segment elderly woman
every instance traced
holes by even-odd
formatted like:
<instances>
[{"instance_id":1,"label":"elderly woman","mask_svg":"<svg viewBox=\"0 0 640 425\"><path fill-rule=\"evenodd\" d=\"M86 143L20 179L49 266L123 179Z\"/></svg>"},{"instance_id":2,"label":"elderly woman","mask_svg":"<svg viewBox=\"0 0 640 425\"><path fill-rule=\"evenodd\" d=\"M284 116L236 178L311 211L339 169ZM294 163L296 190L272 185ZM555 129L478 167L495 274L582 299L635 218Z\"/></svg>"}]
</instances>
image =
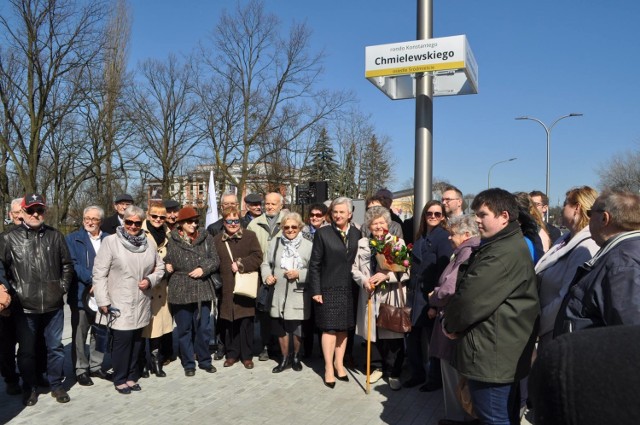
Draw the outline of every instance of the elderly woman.
<instances>
[{"instance_id":1,"label":"elderly woman","mask_svg":"<svg viewBox=\"0 0 640 425\"><path fill-rule=\"evenodd\" d=\"M358 250L352 269L353 278L360 288L356 329L356 333L367 340L368 334L367 320L369 316L368 301L371 296L374 309L373 316L378 317L378 309L381 302L387 302L399 306L406 302L406 292L401 289L409 278L408 273L401 273L380 269L375 257L371 251L369 237L364 237L358 241ZM375 342L382 359L382 373L375 378L371 379L371 382L377 381L382 375L388 376L390 388L398 391L401 387L400 376L404 359L404 334L376 327L374 321L374 327L371 334L371 341ZM381 206L374 206L367 209L363 229L367 229L371 236L377 240L383 239L388 232L391 221L389 210Z\"/></svg>"},{"instance_id":2,"label":"elderly woman","mask_svg":"<svg viewBox=\"0 0 640 425\"><path fill-rule=\"evenodd\" d=\"M538 282L541 310L538 351L542 349L552 338L554 325L557 314L578 266L589 260L600 249L591 237L587 213L594 203L598 195L596 191L587 185L581 187L572 189L567 192L562 211L562 223L569 229L540 260L535 267Z\"/></svg>"},{"instance_id":3,"label":"elderly woman","mask_svg":"<svg viewBox=\"0 0 640 425\"><path fill-rule=\"evenodd\" d=\"M263 259L262 251L255 232L241 228L239 210L235 207L229 207L222 211L224 231L213 238L216 249L220 256L220 273L223 283L221 293L220 311L219 315L225 333L226 359L223 367L230 367L240 360L246 369L252 369L254 365L253 360L253 319L255 315L255 300L245 296L234 294L235 274L258 271Z\"/></svg>"},{"instance_id":4,"label":"elderly woman","mask_svg":"<svg viewBox=\"0 0 640 425\"><path fill-rule=\"evenodd\" d=\"M439 201L433 200L426 203L421 213L419 229L412 253L411 279L409 303L412 307L412 329L407 339L407 353L412 373L411 378L404 383L404 387L412 387L421 383L426 379L424 365L428 357L421 349L430 339L433 328L436 311L428 308L428 295L435 287L442 272L448 263L453 250L446 227L447 220L443 206ZM421 387L420 391L432 391L442 387L438 358L432 358L429 362L429 381Z\"/></svg>"},{"instance_id":5,"label":"elderly woman","mask_svg":"<svg viewBox=\"0 0 640 425\"><path fill-rule=\"evenodd\" d=\"M348 382L348 376L344 367L344 357L346 350L348 331L354 327L355 323L352 289L354 285L351 269L356 256L358 242L362 236L361 232L350 224L353 208L351 198L339 197L332 202L329 209L333 224L318 229L315 235L309 267L309 285L312 298L315 302L316 324L322 332L321 342L325 364L324 384L330 388L335 388L335 379Z\"/></svg>"},{"instance_id":6,"label":"elderly woman","mask_svg":"<svg viewBox=\"0 0 640 425\"><path fill-rule=\"evenodd\" d=\"M271 331L278 339L282 355L282 361L272 369L272 373L280 373L291 364L293 371L303 370L299 354L302 336L302 321L309 317L310 301L306 287L308 265L311 254L312 243L303 237L302 232L303 223L299 213L289 213L284 215L281 221L282 236L272 239L269 248L267 258L262 259L261 274L266 285L275 285L270 315L272 319ZM289 339L293 336L293 358L290 357Z\"/></svg>"},{"instance_id":7,"label":"elderly woman","mask_svg":"<svg viewBox=\"0 0 640 425\"><path fill-rule=\"evenodd\" d=\"M163 362L171 357L173 322L168 303L168 289L167 285L168 275L165 275L158 285L154 286L151 290L151 319L149 324L143 329L142 336L149 341L151 371L158 377L167 377L163 369ZM168 236L169 231L165 223L167 213L164 204L159 202L151 204L147 213L147 219L143 224L143 230L148 238L152 238L156 245L158 254L164 259L167 251ZM142 366L146 365L146 351L143 346L141 353ZM148 373L143 368L143 375Z\"/></svg>"},{"instance_id":8,"label":"elderly woman","mask_svg":"<svg viewBox=\"0 0 640 425\"><path fill-rule=\"evenodd\" d=\"M165 258L167 270L170 274L168 285L169 291L169 301L172 305L179 340L180 358L186 377L195 376L195 356L197 356L198 368L212 374L217 370L212 364L212 358L208 348L211 331L211 303L215 298L213 285L209 278L218 269L220 261L211 236L205 229L199 228L199 215L193 207L184 207L179 211L176 228L172 230Z\"/></svg>"},{"instance_id":9,"label":"elderly woman","mask_svg":"<svg viewBox=\"0 0 640 425\"><path fill-rule=\"evenodd\" d=\"M139 353L142 347L142 330L150 321L151 311L150 288L158 284L164 275L165 271L164 263L156 251L155 243L144 235L142 228L144 212L141 208L131 205L124 212L123 217L124 225L116 228L116 233L104 239L94 261L92 282L96 301L102 315L98 323L110 322L112 337L112 366L114 371L113 380L116 390L122 394L129 394L133 391L140 391L138 363Z\"/></svg>"},{"instance_id":10,"label":"elderly woman","mask_svg":"<svg viewBox=\"0 0 640 425\"><path fill-rule=\"evenodd\" d=\"M475 220L475 214L451 218L448 223L450 234L449 238L454 249L451 260L442 273L437 285L429 295L429 306L437 308L438 316L442 317L444 307L451 296L455 293L458 270L461 264L469 258L474 248L480 244L480 236L477 224ZM444 423L458 423L454 421L471 421L474 419L465 412L456 396L456 391L460 376L450 364L453 354L455 342L445 336L438 321L431 338L430 347L430 355L440 359L446 420L451 422L440 421Z\"/></svg>"}]
</instances>

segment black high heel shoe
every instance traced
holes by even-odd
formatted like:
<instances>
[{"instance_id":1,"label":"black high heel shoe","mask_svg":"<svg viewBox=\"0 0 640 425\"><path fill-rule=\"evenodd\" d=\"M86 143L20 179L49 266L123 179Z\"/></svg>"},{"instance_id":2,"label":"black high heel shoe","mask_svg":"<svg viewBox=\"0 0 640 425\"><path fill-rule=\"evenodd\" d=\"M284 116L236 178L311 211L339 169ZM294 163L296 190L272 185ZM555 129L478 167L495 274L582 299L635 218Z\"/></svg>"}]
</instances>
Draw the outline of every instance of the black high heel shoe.
<instances>
[{"instance_id":1,"label":"black high heel shoe","mask_svg":"<svg viewBox=\"0 0 640 425\"><path fill-rule=\"evenodd\" d=\"M346 373L344 376L336 376L336 380L337 379L344 382L349 382L349 377Z\"/></svg>"},{"instance_id":2,"label":"black high heel shoe","mask_svg":"<svg viewBox=\"0 0 640 425\"><path fill-rule=\"evenodd\" d=\"M335 381L333 382L331 382L323 381L325 386L332 389L335 387L336 383Z\"/></svg>"}]
</instances>

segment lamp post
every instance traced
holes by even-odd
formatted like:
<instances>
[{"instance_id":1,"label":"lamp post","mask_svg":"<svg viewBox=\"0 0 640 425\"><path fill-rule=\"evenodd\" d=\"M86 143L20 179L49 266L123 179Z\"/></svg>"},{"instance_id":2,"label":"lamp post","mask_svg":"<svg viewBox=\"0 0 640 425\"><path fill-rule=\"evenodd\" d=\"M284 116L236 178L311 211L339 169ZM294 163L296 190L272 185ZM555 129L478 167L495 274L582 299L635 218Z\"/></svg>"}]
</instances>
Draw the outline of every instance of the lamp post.
<instances>
[{"instance_id":1,"label":"lamp post","mask_svg":"<svg viewBox=\"0 0 640 425\"><path fill-rule=\"evenodd\" d=\"M487 187L488 189L491 188L490 182L491 174L492 169L497 165L502 163L509 162L516 160L517 158L513 157L515 158L506 159L506 160L499 161L491 165L488 172L488 183Z\"/></svg>"},{"instance_id":2,"label":"lamp post","mask_svg":"<svg viewBox=\"0 0 640 425\"><path fill-rule=\"evenodd\" d=\"M546 185L545 190L546 196L550 199L550 151L551 135L551 131L556 124L563 119L571 117L579 117L584 115L581 113L569 113L571 114L564 115L558 118L549 126L545 125L542 121L536 118L527 116L516 117L515 120L528 120L535 121L542 125L545 130L547 139L546 140ZM545 218L548 222L548 210Z\"/></svg>"}]
</instances>

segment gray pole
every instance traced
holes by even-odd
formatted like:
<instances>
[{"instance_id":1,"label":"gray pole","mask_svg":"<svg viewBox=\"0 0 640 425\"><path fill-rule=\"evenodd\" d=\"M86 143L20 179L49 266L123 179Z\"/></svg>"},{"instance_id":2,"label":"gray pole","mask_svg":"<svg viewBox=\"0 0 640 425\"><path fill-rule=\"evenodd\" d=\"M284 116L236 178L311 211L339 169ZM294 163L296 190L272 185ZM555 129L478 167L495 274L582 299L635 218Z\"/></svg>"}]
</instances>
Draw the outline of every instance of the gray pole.
<instances>
[{"instance_id":1,"label":"gray pole","mask_svg":"<svg viewBox=\"0 0 640 425\"><path fill-rule=\"evenodd\" d=\"M550 200L550 159L551 137L551 132L554 126L561 120L571 117L579 117L584 115L581 113L571 113L557 118L549 127L540 120L534 117L526 116L516 117L515 120L529 120L537 122L543 127L546 133L546 176L545 193ZM549 217L549 211L547 210L545 221L548 221Z\"/></svg>"},{"instance_id":2,"label":"gray pole","mask_svg":"<svg viewBox=\"0 0 640 425\"><path fill-rule=\"evenodd\" d=\"M415 146L414 187L414 221L414 234L417 234L420 223L418 219L421 215L423 207L427 201L431 199L432 191L432 161L433 141L432 137L433 125L433 79L429 73L415 74L416 90ZM433 0L417 0L417 40L429 39L433 37Z\"/></svg>"},{"instance_id":3,"label":"gray pole","mask_svg":"<svg viewBox=\"0 0 640 425\"><path fill-rule=\"evenodd\" d=\"M513 157L515 158L506 159L506 160L499 161L491 165L488 172L488 182L487 189L490 189L491 187L490 178L491 180L491 172L494 167L499 164L516 160L517 158Z\"/></svg>"}]
</instances>

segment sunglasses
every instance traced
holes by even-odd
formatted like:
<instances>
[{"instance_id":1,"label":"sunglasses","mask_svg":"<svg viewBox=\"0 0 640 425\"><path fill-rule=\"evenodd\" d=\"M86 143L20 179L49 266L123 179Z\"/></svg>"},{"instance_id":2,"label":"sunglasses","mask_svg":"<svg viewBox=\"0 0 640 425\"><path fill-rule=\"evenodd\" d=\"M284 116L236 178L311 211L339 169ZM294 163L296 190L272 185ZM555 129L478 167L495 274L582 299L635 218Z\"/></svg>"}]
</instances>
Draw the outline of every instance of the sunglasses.
<instances>
[{"instance_id":1,"label":"sunglasses","mask_svg":"<svg viewBox=\"0 0 640 425\"><path fill-rule=\"evenodd\" d=\"M443 212L435 212L427 211L425 215L427 216L425 217L430 217L441 218L443 214L441 213Z\"/></svg>"},{"instance_id":2,"label":"sunglasses","mask_svg":"<svg viewBox=\"0 0 640 425\"><path fill-rule=\"evenodd\" d=\"M143 222L142 221L124 220L125 225L130 226L141 227Z\"/></svg>"},{"instance_id":3,"label":"sunglasses","mask_svg":"<svg viewBox=\"0 0 640 425\"><path fill-rule=\"evenodd\" d=\"M46 212L46 208L41 206L37 207L31 207L24 210L26 214L30 215L34 215L36 213L40 215L42 215Z\"/></svg>"},{"instance_id":4,"label":"sunglasses","mask_svg":"<svg viewBox=\"0 0 640 425\"><path fill-rule=\"evenodd\" d=\"M320 218L324 217L324 214L320 213L310 213L309 216L311 217Z\"/></svg>"},{"instance_id":5,"label":"sunglasses","mask_svg":"<svg viewBox=\"0 0 640 425\"><path fill-rule=\"evenodd\" d=\"M197 224L199 223L199 219L195 218L190 218L192 219L187 219L183 221L187 224Z\"/></svg>"},{"instance_id":6,"label":"sunglasses","mask_svg":"<svg viewBox=\"0 0 640 425\"><path fill-rule=\"evenodd\" d=\"M227 219L223 222L229 225L236 225L240 224L240 219Z\"/></svg>"},{"instance_id":7,"label":"sunglasses","mask_svg":"<svg viewBox=\"0 0 640 425\"><path fill-rule=\"evenodd\" d=\"M598 209L588 209L590 210L586 210L586 214L588 218L591 218L593 213L604 213L605 211L606 210Z\"/></svg>"},{"instance_id":8,"label":"sunglasses","mask_svg":"<svg viewBox=\"0 0 640 425\"><path fill-rule=\"evenodd\" d=\"M294 225L290 226L283 226L283 229L286 230L297 230L298 228L298 226L297 225Z\"/></svg>"},{"instance_id":9,"label":"sunglasses","mask_svg":"<svg viewBox=\"0 0 640 425\"><path fill-rule=\"evenodd\" d=\"M153 214L150 214L150 217L155 220L159 219L161 220L165 220L166 218L166 216Z\"/></svg>"}]
</instances>

